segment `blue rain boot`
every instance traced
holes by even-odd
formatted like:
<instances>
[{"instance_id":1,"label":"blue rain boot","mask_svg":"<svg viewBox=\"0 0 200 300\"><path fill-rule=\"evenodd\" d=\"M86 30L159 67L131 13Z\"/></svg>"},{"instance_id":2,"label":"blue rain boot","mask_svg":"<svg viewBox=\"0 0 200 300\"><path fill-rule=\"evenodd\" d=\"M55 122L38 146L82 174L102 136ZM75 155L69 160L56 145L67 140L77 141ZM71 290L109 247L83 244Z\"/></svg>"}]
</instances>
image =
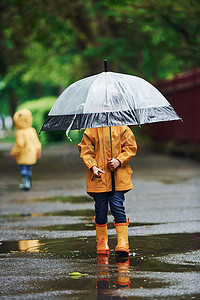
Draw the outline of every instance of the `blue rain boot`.
<instances>
[{"instance_id":1,"label":"blue rain boot","mask_svg":"<svg viewBox=\"0 0 200 300\"><path fill-rule=\"evenodd\" d=\"M23 190L27 191L31 189L32 185L32 181L31 178L32 180L31 176L22 176L22 182L19 186L20 189Z\"/></svg>"}]
</instances>

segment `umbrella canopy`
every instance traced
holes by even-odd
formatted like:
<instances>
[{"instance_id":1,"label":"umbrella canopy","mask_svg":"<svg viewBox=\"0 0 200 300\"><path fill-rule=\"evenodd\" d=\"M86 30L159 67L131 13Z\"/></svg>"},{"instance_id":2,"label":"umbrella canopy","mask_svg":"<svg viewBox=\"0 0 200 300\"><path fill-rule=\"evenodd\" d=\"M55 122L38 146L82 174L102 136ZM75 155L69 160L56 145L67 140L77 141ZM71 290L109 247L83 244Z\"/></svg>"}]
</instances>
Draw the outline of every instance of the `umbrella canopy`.
<instances>
[{"instance_id":1,"label":"umbrella canopy","mask_svg":"<svg viewBox=\"0 0 200 300\"><path fill-rule=\"evenodd\" d=\"M164 121L179 120L180 118L173 108L163 95L151 84L145 80L135 76L112 72L103 72L86 78L85 78L74 83L64 90L55 103L50 111L41 131L68 130L111 126L143 124Z\"/></svg>"}]
</instances>

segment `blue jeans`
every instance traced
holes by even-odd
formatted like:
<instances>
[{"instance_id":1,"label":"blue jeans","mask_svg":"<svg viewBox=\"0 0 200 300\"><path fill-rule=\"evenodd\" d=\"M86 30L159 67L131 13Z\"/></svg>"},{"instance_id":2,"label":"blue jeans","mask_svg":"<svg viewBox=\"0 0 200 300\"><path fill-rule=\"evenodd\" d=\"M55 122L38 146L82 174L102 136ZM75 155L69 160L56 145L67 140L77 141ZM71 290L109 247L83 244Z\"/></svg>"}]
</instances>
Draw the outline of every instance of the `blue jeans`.
<instances>
[{"instance_id":1,"label":"blue jeans","mask_svg":"<svg viewBox=\"0 0 200 300\"><path fill-rule=\"evenodd\" d=\"M31 168L32 170L32 165L19 165L20 173L20 174L22 177L25 176L32 177L32 172Z\"/></svg>"},{"instance_id":2,"label":"blue jeans","mask_svg":"<svg viewBox=\"0 0 200 300\"><path fill-rule=\"evenodd\" d=\"M124 192L120 191L115 191L114 194L108 193L107 192L101 193L95 193L94 195L95 207L96 223L100 225L107 223L108 204L109 202L111 213L115 219L115 223L126 223L126 219L125 208L123 204L125 199L124 194Z\"/></svg>"}]
</instances>

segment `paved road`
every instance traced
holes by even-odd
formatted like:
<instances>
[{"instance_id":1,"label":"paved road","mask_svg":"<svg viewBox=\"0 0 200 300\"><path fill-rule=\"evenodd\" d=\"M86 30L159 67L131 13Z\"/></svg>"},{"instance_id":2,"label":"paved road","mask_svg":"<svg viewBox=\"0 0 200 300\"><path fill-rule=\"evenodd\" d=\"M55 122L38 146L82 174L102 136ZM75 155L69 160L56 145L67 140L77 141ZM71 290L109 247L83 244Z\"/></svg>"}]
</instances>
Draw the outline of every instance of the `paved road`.
<instances>
[{"instance_id":1,"label":"paved road","mask_svg":"<svg viewBox=\"0 0 200 300\"><path fill-rule=\"evenodd\" d=\"M30 192L22 192L17 189L19 178L18 172L15 162L9 159L8 155L11 145L0 145L1 151L0 170L1 238L0 257L1 267L4 272L1 277L2 285L2 299L97 299L106 295L110 297L124 297L124 299L157 298L195 299L199 298L199 278L198 273L200 261L199 257L200 207L200 167L198 162L190 160L149 153L143 149L139 149L138 154L132 161L134 189L126 194L126 207L127 215L130 219L129 231L131 250L130 261L120 265L115 259L114 251L115 241L115 230L109 214L109 237L111 252L109 261L99 261L95 253L95 229L93 219L94 211L93 200L85 193L85 168L81 161L76 147L69 145L52 146L44 149L42 158L34 168L33 187ZM124 290L112 289L122 270L133 283L129 289ZM96 283L102 276L110 279L110 288L104 291L96 289ZM69 273L75 270L88 274L75 280L70 277Z\"/></svg>"}]
</instances>

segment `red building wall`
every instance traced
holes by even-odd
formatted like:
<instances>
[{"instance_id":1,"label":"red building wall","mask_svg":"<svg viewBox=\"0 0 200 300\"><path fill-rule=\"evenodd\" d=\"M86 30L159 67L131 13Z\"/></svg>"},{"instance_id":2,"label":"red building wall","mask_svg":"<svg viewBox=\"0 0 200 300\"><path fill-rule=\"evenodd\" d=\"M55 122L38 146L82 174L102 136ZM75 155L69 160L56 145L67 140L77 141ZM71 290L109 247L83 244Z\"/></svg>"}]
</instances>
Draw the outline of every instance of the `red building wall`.
<instances>
[{"instance_id":1,"label":"red building wall","mask_svg":"<svg viewBox=\"0 0 200 300\"><path fill-rule=\"evenodd\" d=\"M192 144L200 144L200 69L196 67L193 71L177 76L174 79L158 83L156 86L171 104L175 110L183 120L183 122L179 121L175 121L159 123L151 124L148 125L148 131L153 138L159 141L165 142L173 139L177 143L182 143L186 142Z\"/></svg>"}]
</instances>

